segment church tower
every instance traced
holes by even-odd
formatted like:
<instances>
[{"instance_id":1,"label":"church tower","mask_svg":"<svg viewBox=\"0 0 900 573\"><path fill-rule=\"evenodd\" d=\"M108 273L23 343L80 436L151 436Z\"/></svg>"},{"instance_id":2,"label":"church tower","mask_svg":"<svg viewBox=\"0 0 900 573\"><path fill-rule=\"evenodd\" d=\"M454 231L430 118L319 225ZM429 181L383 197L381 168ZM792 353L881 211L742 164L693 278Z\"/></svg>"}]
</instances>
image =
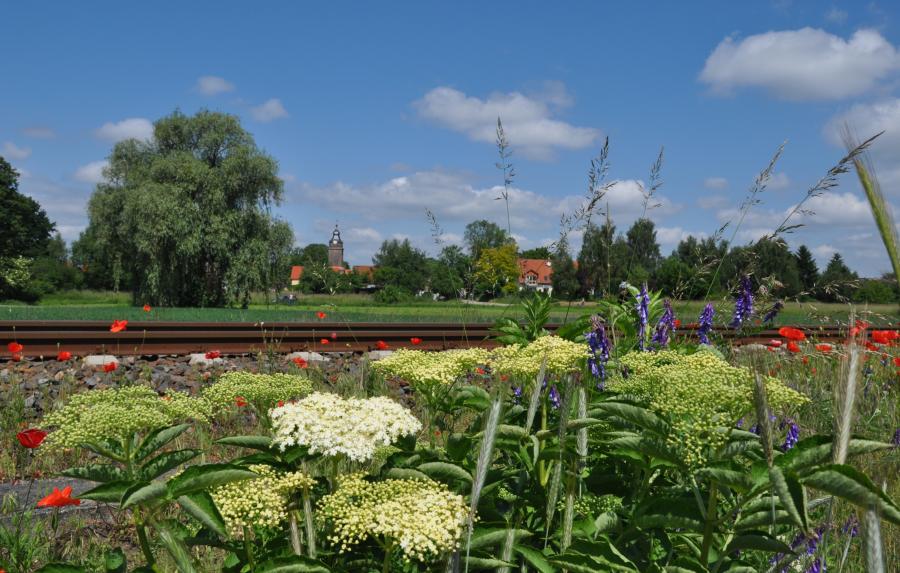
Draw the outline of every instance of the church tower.
<instances>
[{"instance_id":1,"label":"church tower","mask_svg":"<svg viewBox=\"0 0 900 573\"><path fill-rule=\"evenodd\" d=\"M330 267L338 267L343 268L344 266L343 252L344 252L342 239L337 224L336 225L328 245L328 263Z\"/></svg>"}]
</instances>

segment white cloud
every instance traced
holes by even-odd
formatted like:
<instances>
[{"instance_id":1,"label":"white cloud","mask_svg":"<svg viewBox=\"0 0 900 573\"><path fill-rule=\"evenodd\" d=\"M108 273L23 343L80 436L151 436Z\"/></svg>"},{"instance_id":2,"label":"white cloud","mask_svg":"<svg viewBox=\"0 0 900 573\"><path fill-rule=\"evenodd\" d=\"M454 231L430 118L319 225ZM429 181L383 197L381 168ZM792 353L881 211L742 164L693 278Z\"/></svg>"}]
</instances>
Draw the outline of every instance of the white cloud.
<instances>
[{"instance_id":1,"label":"white cloud","mask_svg":"<svg viewBox=\"0 0 900 573\"><path fill-rule=\"evenodd\" d=\"M23 160L27 158L31 155L32 149L25 147L19 147L8 141L3 144L2 151L2 155L14 160Z\"/></svg>"},{"instance_id":2,"label":"white cloud","mask_svg":"<svg viewBox=\"0 0 900 573\"><path fill-rule=\"evenodd\" d=\"M802 224L806 226L857 228L871 226L873 221L868 201L857 194L849 192L825 192L821 195L812 198L804 204L803 209L807 214L796 213L788 224ZM771 233L779 226L796 205L791 205L783 210L763 209L751 209L744 218L744 226L748 228L752 227L764 230L762 234ZM737 221L740 215L738 208L729 208L718 211L719 222Z\"/></svg>"},{"instance_id":3,"label":"white cloud","mask_svg":"<svg viewBox=\"0 0 900 573\"><path fill-rule=\"evenodd\" d=\"M690 236L701 238L705 238L708 234L704 232L688 231L679 226L674 227L656 226L657 240L660 244L661 250L664 255L676 247L679 242Z\"/></svg>"},{"instance_id":4,"label":"white cloud","mask_svg":"<svg viewBox=\"0 0 900 573\"><path fill-rule=\"evenodd\" d=\"M725 190L728 186L728 180L723 177L709 177L704 180L704 187L708 189L715 190Z\"/></svg>"},{"instance_id":5,"label":"white cloud","mask_svg":"<svg viewBox=\"0 0 900 573\"><path fill-rule=\"evenodd\" d=\"M280 100L276 98L272 98L260 105L250 108L251 116L258 121L266 123L278 119L290 116Z\"/></svg>"},{"instance_id":6,"label":"white cloud","mask_svg":"<svg viewBox=\"0 0 900 573\"><path fill-rule=\"evenodd\" d=\"M825 19L830 22L837 24L841 24L845 22L847 18L848 14L846 11L841 10L836 7L832 7L825 15Z\"/></svg>"},{"instance_id":7,"label":"white cloud","mask_svg":"<svg viewBox=\"0 0 900 573\"><path fill-rule=\"evenodd\" d=\"M781 172L778 172L771 175L767 183L767 188L771 190L783 190L788 188L791 184L789 177L785 174Z\"/></svg>"},{"instance_id":8,"label":"white cloud","mask_svg":"<svg viewBox=\"0 0 900 573\"><path fill-rule=\"evenodd\" d=\"M812 248L811 251L818 259L823 260L828 260L836 253L840 251L831 245L827 244L822 244Z\"/></svg>"},{"instance_id":9,"label":"white cloud","mask_svg":"<svg viewBox=\"0 0 900 573\"><path fill-rule=\"evenodd\" d=\"M729 201L724 195L707 195L697 199L697 205L703 209L721 209L728 205Z\"/></svg>"},{"instance_id":10,"label":"white cloud","mask_svg":"<svg viewBox=\"0 0 900 573\"><path fill-rule=\"evenodd\" d=\"M149 140L153 135L153 126L151 122L144 118L129 118L116 122L107 122L95 131L95 135L100 138L112 142L116 142L128 139Z\"/></svg>"},{"instance_id":11,"label":"white cloud","mask_svg":"<svg viewBox=\"0 0 900 573\"><path fill-rule=\"evenodd\" d=\"M215 76L201 76L197 81L195 87L196 91L204 95L212 96L228 92L234 91L235 87L233 84L221 77Z\"/></svg>"},{"instance_id":12,"label":"white cloud","mask_svg":"<svg viewBox=\"0 0 900 573\"><path fill-rule=\"evenodd\" d=\"M78 168L74 174L74 178L79 181L94 184L104 181L103 171L108 165L108 161L104 160L91 162Z\"/></svg>"},{"instance_id":13,"label":"white cloud","mask_svg":"<svg viewBox=\"0 0 900 573\"><path fill-rule=\"evenodd\" d=\"M22 129L22 133L27 137L37 139L53 139L56 135L54 130L48 127L42 126L33 126Z\"/></svg>"},{"instance_id":14,"label":"white cloud","mask_svg":"<svg viewBox=\"0 0 900 573\"><path fill-rule=\"evenodd\" d=\"M466 135L472 140L490 143L495 143L497 119L501 118L505 132L512 147L518 148L531 158L548 158L556 148L571 149L581 149L594 143L600 135L600 130L593 128L576 126L552 117L554 109L570 104L571 100L561 83L548 84L544 93L534 97L530 97L518 92L492 94L486 99L470 96L458 90L445 86L434 88L412 104L420 116L439 125Z\"/></svg>"},{"instance_id":15,"label":"white cloud","mask_svg":"<svg viewBox=\"0 0 900 573\"><path fill-rule=\"evenodd\" d=\"M743 39L725 38L709 56L700 75L700 80L710 86L714 93L727 94L741 87L753 87L767 90L779 97L792 100L817 100L840 99L859 95L869 90L900 65L900 56L895 48L877 31L869 29L858 30L847 40L821 30L807 27L799 30L775 31L749 36Z\"/></svg>"},{"instance_id":16,"label":"white cloud","mask_svg":"<svg viewBox=\"0 0 900 573\"><path fill-rule=\"evenodd\" d=\"M900 98L894 98L871 103L853 105L850 109L831 118L824 128L824 133L827 139L834 145L843 147L842 133L845 125L849 126L852 131L859 139L865 139L878 133L884 131L871 148L872 153L877 155L896 156L900 149Z\"/></svg>"}]
</instances>

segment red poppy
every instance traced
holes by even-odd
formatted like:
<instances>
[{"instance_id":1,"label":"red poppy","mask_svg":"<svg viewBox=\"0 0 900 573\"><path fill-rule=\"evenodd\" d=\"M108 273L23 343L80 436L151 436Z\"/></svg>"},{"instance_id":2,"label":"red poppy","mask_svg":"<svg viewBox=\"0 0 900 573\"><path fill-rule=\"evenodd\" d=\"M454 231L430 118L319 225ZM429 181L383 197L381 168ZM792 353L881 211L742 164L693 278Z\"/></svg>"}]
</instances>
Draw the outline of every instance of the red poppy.
<instances>
[{"instance_id":1,"label":"red poppy","mask_svg":"<svg viewBox=\"0 0 900 573\"><path fill-rule=\"evenodd\" d=\"M47 432L37 428L33 428L19 432L16 436L20 444L26 448L32 449L36 448L40 445L47 435Z\"/></svg>"},{"instance_id":2,"label":"red poppy","mask_svg":"<svg viewBox=\"0 0 900 573\"><path fill-rule=\"evenodd\" d=\"M810 370L811 374L815 375L817 373L817 369L814 367L813 366Z\"/></svg>"},{"instance_id":3,"label":"red poppy","mask_svg":"<svg viewBox=\"0 0 900 573\"><path fill-rule=\"evenodd\" d=\"M475 369L475 372L480 375L484 375L486 373L485 370L479 367Z\"/></svg>"},{"instance_id":4,"label":"red poppy","mask_svg":"<svg viewBox=\"0 0 900 573\"><path fill-rule=\"evenodd\" d=\"M292 359L292 361L298 368L307 368L308 366L308 361L301 357L296 357Z\"/></svg>"},{"instance_id":5,"label":"red poppy","mask_svg":"<svg viewBox=\"0 0 900 573\"><path fill-rule=\"evenodd\" d=\"M500 379L503 383L504 382L508 381L508 376L504 374L502 374L500 375Z\"/></svg>"},{"instance_id":6,"label":"red poppy","mask_svg":"<svg viewBox=\"0 0 900 573\"><path fill-rule=\"evenodd\" d=\"M143 311L147 313L151 312L152 308L149 304L145 304L143 307Z\"/></svg>"},{"instance_id":7,"label":"red poppy","mask_svg":"<svg viewBox=\"0 0 900 573\"><path fill-rule=\"evenodd\" d=\"M338 337L337 333L336 332L332 332L330 335L330 337L332 340L336 340Z\"/></svg>"},{"instance_id":8,"label":"red poppy","mask_svg":"<svg viewBox=\"0 0 900 573\"><path fill-rule=\"evenodd\" d=\"M868 341L866 341L865 345L866 349L872 352L878 352L880 351L879 347L872 343Z\"/></svg>"},{"instance_id":9,"label":"red poppy","mask_svg":"<svg viewBox=\"0 0 900 573\"><path fill-rule=\"evenodd\" d=\"M413 345L419 345L422 343L422 339L417 337L414 337L410 339L410 343Z\"/></svg>"},{"instance_id":10,"label":"red poppy","mask_svg":"<svg viewBox=\"0 0 900 573\"><path fill-rule=\"evenodd\" d=\"M109 373L115 371L117 368L117 363L115 362L108 362L103 365L103 368L104 372Z\"/></svg>"},{"instance_id":11,"label":"red poppy","mask_svg":"<svg viewBox=\"0 0 900 573\"><path fill-rule=\"evenodd\" d=\"M57 356L57 360L60 361L67 361L71 359L72 357L72 353L68 351L60 351Z\"/></svg>"},{"instance_id":12,"label":"red poppy","mask_svg":"<svg viewBox=\"0 0 900 573\"><path fill-rule=\"evenodd\" d=\"M782 346L783 342L781 340L773 339L768 342L769 347L778 348Z\"/></svg>"},{"instance_id":13,"label":"red poppy","mask_svg":"<svg viewBox=\"0 0 900 573\"><path fill-rule=\"evenodd\" d=\"M815 345L816 350L821 351L819 352L827 353L831 352L833 348L831 344L825 343L819 343Z\"/></svg>"},{"instance_id":14,"label":"red poppy","mask_svg":"<svg viewBox=\"0 0 900 573\"><path fill-rule=\"evenodd\" d=\"M321 311L317 312L317 318L321 320L326 318L327 316L328 315L324 312Z\"/></svg>"},{"instance_id":15,"label":"red poppy","mask_svg":"<svg viewBox=\"0 0 900 573\"><path fill-rule=\"evenodd\" d=\"M809 358L808 356L804 356L803 358L802 356L802 361L804 364L808 364L809 362Z\"/></svg>"},{"instance_id":16,"label":"red poppy","mask_svg":"<svg viewBox=\"0 0 900 573\"><path fill-rule=\"evenodd\" d=\"M20 353L14 353L11 357L12 361L17 362L21 361L23 359L23 355Z\"/></svg>"},{"instance_id":17,"label":"red poppy","mask_svg":"<svg viewBox=\"0 0 900 573\"><path fill-rule=\"evenodd\" d=\"M879 330L875 330L871 332L871 337L874 342L881 344L890 344L900 336L900 334L896 331Z\"/></svg>"},{"instance_id":18,"label":"red poppy","mask_svg":"<svg viewBox=\"0 0 900 573\"><path fill-rule=\"evenodd\" d=\"M793 341L801 341L806 339L804 332L799 329L792 327L781 327L778 332L783 337Z\"/></svg>"},{"instance_id":19,"label":"red poppy","mask_svg":"<svg viewBox=\"0 0 900 573\"><path fill-rule=\"evenodd\" d=\"M128 322L127 320L114 320L110 328L110 332L116 333L120 332L126 329Z\"/></svg>"},{"instance_id":20,"label":"red poppy","mask_svg":"<svg viewBox=\"0 0 900 573\"><path fill-rule=\"evenodd\" d=\"M676 318L674 321L674 324L675 328L680 328L682 323L681 324L681 320Z\"/></svg>"},{"instance_id":21,"label":"red poppy","mask_svg":"<svg viewBox=\"0 0 900 573\"><path fill-rule=\"evenodd\" d=\"M792 340L788 342L787 347L788 350L793 353L797 353L801 351L799 345L794 341Z\"/></svg>"},{"instance_id":22,"label":"red poppy","mask_svg":"<svg viewBox=\"0 0 900 573\"><path fill-rule=\"evenodd\" d=\"M322 338L320 341L321 344L326 345L330 343L329 339L325 338Z\"/></svg>"},{"instance_id":23,"label":"red poppy","mask_svg":"<svg viewBox=\"0 0 900 573\"><path fill-rule=\"evenodd\" d=\"M208 360L212 360L220 358L221 354L222 353L218 350L212 350L205 353L205 358Z\"/></svg>"},{"instance_id":24,"label":"red poppy","mask_svg":"<svg viewBox=\"0 0 900 573\"><path fill-rule=\"evenodd\" d=\"M380 340L376 342L376 349L382 351L387 350L390 346L385 342L382 340Z\"/></svg>"},{"instance_id":25,"label":"red poppy","mask_svg":"<svg viewBox=\"0 0 900 573\"><path fill-rule=\"evenodd\" d=\"M82 500L71 498L72 486L67 486L61 492L58 488L54 488L52 493L42 499L37 503L37 507L62 507L72 505L80 505L81 501Z\"/></svg>"},{"instance_id":26,"label":"red poppy","mask_svg":"<svg viewBox=\"0 0 900 573\"><path fill-rule=\"evenodd\" d=\"M17 342L14 341L7 344L8 351L14 354L23 352L24 346Z\"/></svg>"},{"instance_id":27,"label":"red poppy","mask_svg":"<svg viewBox=\"0 0 900 573\"><path fill-rule=\"evenodd\" d=\"M243 397L239 396L238 395L235 399L235 404L239 407L243 407L247 406L247 402Z\"/></svg>"},{"instance_id":28,"label":"red poppy","mask_svg":"<svg viewBox=\"0 0 900 573\"><path fill-rule=\"evenodd\" d=\"M277 403L277 407L282 407L284 406L284 402L283 400L279 400Z\"/></svg>"},{"instance_id":29,"label":"red poppy","mask_svg":"<svg viewBox=\"0 0 900 573\"><path fill-rule=\"evenodd\" d=\"M893 360L894 365L898 367L900 367L900 357L894 357Z\"/></svg>"}]
</instances>

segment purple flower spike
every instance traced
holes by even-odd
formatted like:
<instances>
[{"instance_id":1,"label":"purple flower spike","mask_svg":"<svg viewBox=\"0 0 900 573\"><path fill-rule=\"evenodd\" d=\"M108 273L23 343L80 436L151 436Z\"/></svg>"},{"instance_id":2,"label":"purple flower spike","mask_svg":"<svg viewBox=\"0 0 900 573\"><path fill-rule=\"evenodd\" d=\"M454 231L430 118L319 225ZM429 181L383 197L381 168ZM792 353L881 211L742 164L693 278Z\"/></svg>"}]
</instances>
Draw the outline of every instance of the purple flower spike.
<instances>
[{"instance_id":1,"label":"purple flower spike","mask_svg":"<svg viewBox=\"0 0 900 573\"><path fill-rule=\"evenodd\" d=\"M895 448L900 448L900 429L897 429L895 432L891 441Z\"/></svg>"},{"instance_id":2,"label":"purple flower spike","mask_svg":"<svg viewBox=\"0 0 900 573\"><path fill-rule=\"evenodd\" d=\"M753 301L752 284L749 276L745 275L741 277L739 293L735 303L735 307L731 326L737 328L742 326L744 322L750 318L753 313Z\"/></svg>"},{"instance_id":3,"label":"purple flower spike","mask_svg":"<svg viewBox=\"0 0 900 573\"><path fill-rule=\"evenodd\" d=\"M781 447L783 451L787 451L794 447L799 440L799 426L791 420L787 422L788 430L786 435L785 440Z\"/></svg>"},{"instance_id":4,"label":"purple flower spike","mask_svg":"<svg viewBox=\"0 0 900 573\"><path fill-rule=\"evenodd\" d=\"M673 334L675 330L675 316L670 302L667 298L664 302L664 312L657 325L651 341L656 348L664 348L668 346L670 334Z\"/></svg>"},{"instance_id":5,"label":"purple flower spike","mask_svg":"<svg viewBox=\"0 0 900 573\"><path fill-rule=\"evenodd\" d=\"M709 334L713 326L713 317L715 313L712 303L707 303L699 316L697 334L701 344L710 345Z\"/></svg>"},{"instance_id":6,"label":"purple flower spike","mask_svg":"<svg viewBox=\"0 0 900 573\"><path fill-rule=\"evenodd\" d=\"M784 305L782 301L776 301L770 309L766 313L763 318L763 323L769 323L773 321L777 316L779 312L783 309Z\"/></svg>"},{"instance_id":7,"label":"purple flower spike","mask_svg":"<svg viewBox=\"0 0 900 573\"><path fill-rule=\"evenodd\" d=\"M649 318L649 305L650 301L645 282L637 296L637 300L636 309L638 313L638 349L644 352L645 348L646 331Z\"/></svg>"},{"instance_id":8,"label":"purple flower spike","mask_svg":"<svg viewBox=\"0 0 900 573\"><path fill-rule=\"evenodd\" d=\"M606 365L610 358L611 344L607 335L602 319L598 316L591 317L592 330L585 334L586 339L589 347L589 356L587 362L592 375L598 380L597 385L598 390L603 391L606 377Z\"/></svg>"},{"instance_id":9,"label":"purple flower spike","mask_svg":"<svg viewBox=\"0 0 900 573\"><path fill-rule=\"evenodd\" d=\"M549 399L553 408L559 408L561 403L559 394L555 385L552 385L549 394Z\"/></svg>"}]
</instances>

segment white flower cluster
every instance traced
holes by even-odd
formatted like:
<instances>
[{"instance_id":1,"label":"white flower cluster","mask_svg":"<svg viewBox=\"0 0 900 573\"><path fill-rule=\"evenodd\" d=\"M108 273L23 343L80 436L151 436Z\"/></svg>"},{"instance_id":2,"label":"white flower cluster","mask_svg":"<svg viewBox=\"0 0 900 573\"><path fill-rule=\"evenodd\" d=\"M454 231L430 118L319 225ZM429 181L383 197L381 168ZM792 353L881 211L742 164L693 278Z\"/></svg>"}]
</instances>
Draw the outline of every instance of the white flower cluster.
<instances>
[{"instance_id":1,"label":"white flower cluster","mask_svg":"<svg viewBox=\"0 0 900 573\"><path fill-rule=\"evenodd\" d=\"M397 479L374 482L366 481L361 474L353 474L342 479L337 490L320 501L318 508L318 518L331 526L332 532L328 539L343 553L367 538L380 538L398 545L405 559L427 562L458 547L469 511L463 497L450 491L446 485L434 481Z\"/></svg>"},{"instance_id":2,"label":"white flower cluster","mask_svg":"<svg viewBox=\"0 0 900 573\"><path fill-rule=\"evenodd\" d=\"M398 350L391 355L372 364L372 369L384 375L396 376L405 380L415 387L439 385L449 385L478 366L483 365L487 362L489 355L488 351L478 348L458 349L439 352L430 352L402 349Z\"/></svg>"},{"instance_id":3,"label":"white flower cluster","mask_svg":"<svg viewBox=\"0 0 900 573\"><path fill-rule=\"evenodd\" d=\"M362 462L372 459L378 447L389 445L401 437L417 433L422 427L421 423L403 406L386 397L377 397L365 399L351 398L345 399L335 394L325 393L313 393L304 399L270 410L275 436L272 442L283 450L292 445L308 446L311 453L320 453L326 456L344 455L353 461Z\"/></svg>"},{"instance_id":4,"label":"white flower cluster","mask_svg":"<svg viewBox=\"0 0 900 573\"><path fill-rule=\"evenodd\" d=\"M266 465L253 465L248 468L261 477L231 483L215 488L211 492L212 497L221 514L231 535L240 538L245 527L275 528L287 519L287 510L290 494L296 491L314 486L314 480L302 472L281 473Z\"/></svg>"}]
</instances>

